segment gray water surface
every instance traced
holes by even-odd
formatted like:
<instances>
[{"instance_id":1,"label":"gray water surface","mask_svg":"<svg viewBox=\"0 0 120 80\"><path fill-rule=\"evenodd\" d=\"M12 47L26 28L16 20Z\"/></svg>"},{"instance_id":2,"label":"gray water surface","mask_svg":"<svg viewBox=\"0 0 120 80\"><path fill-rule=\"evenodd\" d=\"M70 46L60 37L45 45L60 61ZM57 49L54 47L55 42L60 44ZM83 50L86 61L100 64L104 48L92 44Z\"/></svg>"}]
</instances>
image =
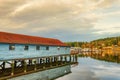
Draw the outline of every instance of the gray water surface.
<instances>
[{"instance_id":1,"label":"gray water surface","mask_svg":"<svg viewBox=\"0 0 120 80\"><path fill-rule=\"evenodd\" d=\"M61 77L55 80L120 80L120 64L109 62L101 61L93 59L88 57L89 58L79 58L78 60L79 64L76 66L71 68L72 72L72 73L65 76Z\"/></svg>"}]
</instances>

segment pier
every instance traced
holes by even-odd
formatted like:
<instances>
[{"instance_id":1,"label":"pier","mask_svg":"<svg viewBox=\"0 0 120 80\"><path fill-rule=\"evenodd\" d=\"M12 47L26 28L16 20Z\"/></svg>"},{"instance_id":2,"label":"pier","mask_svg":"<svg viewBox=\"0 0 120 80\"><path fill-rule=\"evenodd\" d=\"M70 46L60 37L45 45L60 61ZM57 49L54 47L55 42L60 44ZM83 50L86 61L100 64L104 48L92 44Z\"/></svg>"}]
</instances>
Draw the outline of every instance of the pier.
<instances>
[{"instance_id":1,"label":"pier","mask_svg":"<svg viewBox=\"0 0 120 80\"><path fill-rule=\"evenodd\" d=\"M49 69L52 69L57 67L64 66L70 64L76 64L77 62L77 55L75 54L70 55L72 54L66 54L64 55L58 55L48 56L42 57L26 58L17 59L5 60L0 60L0 80L7 79L8 79L19 76L28 74L37 72Z\"/></svg>"}]
</instances>

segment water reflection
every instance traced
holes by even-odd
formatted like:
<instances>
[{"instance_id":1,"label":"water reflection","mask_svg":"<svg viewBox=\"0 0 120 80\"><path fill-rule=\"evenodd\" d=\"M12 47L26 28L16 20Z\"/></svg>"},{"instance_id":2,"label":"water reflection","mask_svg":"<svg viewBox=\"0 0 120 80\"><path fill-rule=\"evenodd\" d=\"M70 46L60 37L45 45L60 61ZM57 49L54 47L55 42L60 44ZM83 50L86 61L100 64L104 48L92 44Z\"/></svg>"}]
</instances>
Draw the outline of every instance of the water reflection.
<instances>
[{"instance_id":1,"label":"water reflection","mask_svg":"<svg viewBox=\"0 0 120 80\"><path fill-rule=\"evenodd\" d=\"M67 66L64 66L52 69L47 70L34 73L26 75L21 76L14 78L8 80L52 80L61 76L68 75L66 74L71 73L71 66L69 65L65 65Z\"/></svg>"},{"instance_id":2,"label":"water reflection","mask_svg":"<svg viewBox=\"0 0 120 80\"><path fill-rule=\"evenodd\" d=\"M118 56L114 55L109 55L107 54L103 56L101 55L97 55L95 54L89 57L99 60L110 62L120 63L120 56L116 55Z\"/></svg>"},{"instance_id":3,"label":"water reflection","mask_svg":"<svg viewBox=\"0 0 120 80\"><path fill-rule=\"evenodd\" d=\"M88 52L86 53L79 54L79 57L89 57L99 60L110 62L120 63L120 55L109 54L103 53L97 53L93 52L95 53Z\"/></svg>"},{"instance_id":4,"label":"water reflection","mask_svg":"<svg viewBox=\"0 0 120 80\"><path fill-rule=\"evenodd\" d=\"M96 60L89 57L85 58L86 57L81 57L83 58L79 58L79 65L76 67L72 68L72 73L70 74L57 79L55 80L120 80L120 75L119 77L120 71L120 64L107 62L103 61Z\"/></svg>"}]
</instances>

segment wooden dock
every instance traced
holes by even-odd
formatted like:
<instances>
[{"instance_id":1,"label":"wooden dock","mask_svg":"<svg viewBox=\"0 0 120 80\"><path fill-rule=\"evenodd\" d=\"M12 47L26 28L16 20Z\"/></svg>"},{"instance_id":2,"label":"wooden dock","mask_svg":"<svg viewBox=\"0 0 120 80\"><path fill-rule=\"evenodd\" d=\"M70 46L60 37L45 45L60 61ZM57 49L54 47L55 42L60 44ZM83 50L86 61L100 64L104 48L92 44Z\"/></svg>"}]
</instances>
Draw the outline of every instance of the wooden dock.
<instances>
[{"instance_id":1,"label":"wooden dock","mask_svg":"<svg viewBox=\"0 0 120 80\"><path fill-rule=\"evenodd\" d=\"M64 55L55 55L51 56L39 57L30 58L18 59L4 60L0 60L1 64L0 65L1 69L0 70L0 80L4 80L15 77L28 74L37 72L45 70L54 68L67 65L70 64L68 65L72 64L76 64L77 62L77 55L75 54L69 55L71 54L66 54Z\"/></svg>"}]
</instances>

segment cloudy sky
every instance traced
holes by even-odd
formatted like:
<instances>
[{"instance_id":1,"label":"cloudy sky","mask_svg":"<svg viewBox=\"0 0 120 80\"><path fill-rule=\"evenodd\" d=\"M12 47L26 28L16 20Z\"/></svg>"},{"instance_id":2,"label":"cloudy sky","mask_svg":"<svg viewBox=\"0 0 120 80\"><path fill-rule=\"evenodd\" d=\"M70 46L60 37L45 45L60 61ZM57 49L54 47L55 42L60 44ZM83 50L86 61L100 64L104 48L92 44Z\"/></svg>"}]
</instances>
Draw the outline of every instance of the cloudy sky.
<instances>
[{"instance_id":1,"label":"cloudy sky","mask_svg":"<svg viewBox=\"0 0 120 80\"><path fill-rule=\"evenodd\" d=\"M55 38L59 39L63 41L90 41L95 39L113 36L117 36L120 35L120 0L0 0L0 31L7 32L17 33L30 35L47 37L51 38Z\"/></svg>"}]
</instances>

